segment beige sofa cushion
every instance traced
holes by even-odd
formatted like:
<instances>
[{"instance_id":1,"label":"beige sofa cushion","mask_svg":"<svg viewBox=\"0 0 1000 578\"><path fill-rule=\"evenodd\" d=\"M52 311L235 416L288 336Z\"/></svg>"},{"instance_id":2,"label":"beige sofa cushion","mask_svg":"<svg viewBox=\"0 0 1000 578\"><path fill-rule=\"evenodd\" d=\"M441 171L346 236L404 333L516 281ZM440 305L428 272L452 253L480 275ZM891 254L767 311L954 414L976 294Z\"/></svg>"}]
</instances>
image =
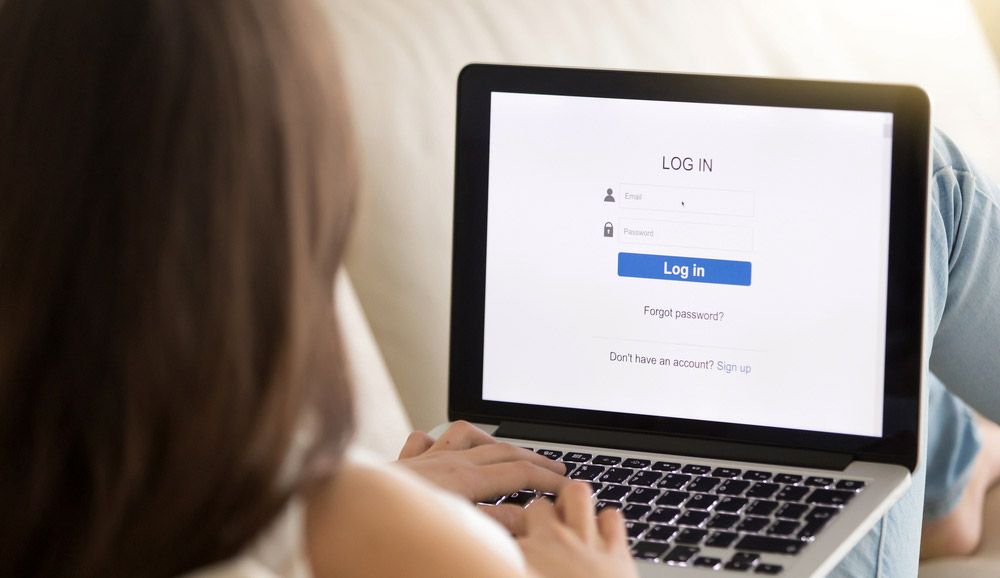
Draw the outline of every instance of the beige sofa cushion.
<instances>
[{"instance_id":1,"label":"beige sofa cushion","mask_svg":"<svg viewBox=\"0 0 1000 578\"><path fill-rule=\"evenodd\" d=\"M351 381L354 387L356 415L358 421L355 440L356 444L386 459L394 459L411 428L410 422L404 410L377 346L348 275L343 272L336 279L335 307L344 341L345 354L349 363Z\"/></svg>"}]
</instances>

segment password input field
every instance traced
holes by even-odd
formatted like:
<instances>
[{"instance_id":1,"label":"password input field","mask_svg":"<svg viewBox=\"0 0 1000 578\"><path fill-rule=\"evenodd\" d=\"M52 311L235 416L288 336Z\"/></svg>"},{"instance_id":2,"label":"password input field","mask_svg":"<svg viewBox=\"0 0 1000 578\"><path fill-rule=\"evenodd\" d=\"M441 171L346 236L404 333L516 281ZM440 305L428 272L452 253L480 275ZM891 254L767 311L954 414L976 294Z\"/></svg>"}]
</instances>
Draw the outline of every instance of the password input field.
<instances>
[{"instance_id":1,"label":"password input field","mask_svg":"<svg viewBox=\"0 0 1000 578\"><path fill-rule=\"evenodd\" d=\"M640 244L670 246L688 248L727 250L748 252L753 250L753 228L749 227L698 223L643 220L622 220L619 224L620 233L619 238L620 242L626 244Z\"/></svg>"},{"instance_id":2,"label":"password input field","mask_svg":"<svg viewBox=\"0 0 1000 578\"><path fill-rule=\"evenodd\" d=\"M673 187L635 184L622 184L616 192L620 199L622 208L675 212L679 213L704 214L750 217L754 216L755 197L753 192L718 189Z\"/></svg>"}]
</instances>

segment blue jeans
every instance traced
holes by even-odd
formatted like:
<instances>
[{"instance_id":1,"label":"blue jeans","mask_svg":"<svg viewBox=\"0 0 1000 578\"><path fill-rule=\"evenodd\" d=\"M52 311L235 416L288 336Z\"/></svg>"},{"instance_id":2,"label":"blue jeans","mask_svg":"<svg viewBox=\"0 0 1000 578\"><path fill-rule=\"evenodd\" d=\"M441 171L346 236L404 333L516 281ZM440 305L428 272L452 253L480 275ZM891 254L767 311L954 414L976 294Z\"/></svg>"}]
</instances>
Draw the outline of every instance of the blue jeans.
<instances>
[{"instance_id":1,"label":"blue jeans","mask_svg":"<svg viewBox=\"0 0 1000 578\"><path fill-rule=\"evenodd\" d=\"M950 139L938 131L933 136L933 167L931 183L931 201L927 328L933 338L926 382L927 420L925 454L909 491L842 561L830 576L871 577L908 577L917 575L922 518L933 519L944 515L958 502L980 445L967 403L985 416L1000 422L1000 304L1000 189L975 168Z\"/></svg>"}]
</instances>

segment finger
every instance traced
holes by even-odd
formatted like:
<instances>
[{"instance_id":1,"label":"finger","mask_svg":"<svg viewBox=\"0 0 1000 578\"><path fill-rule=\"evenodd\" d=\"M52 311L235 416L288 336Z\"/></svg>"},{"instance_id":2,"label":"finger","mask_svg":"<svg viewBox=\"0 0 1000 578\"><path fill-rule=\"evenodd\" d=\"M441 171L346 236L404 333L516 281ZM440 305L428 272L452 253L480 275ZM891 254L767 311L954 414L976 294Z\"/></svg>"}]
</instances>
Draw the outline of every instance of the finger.
<instances>
[{"instance_id":1,"label":"finger","mask_svg":"<svg viewBox=\"0 0 1000 578\"><path fill-rule=\"evenodd\" d=\"M420 431L413 431L407 438L399 454L398 459L405 459L415 457L423 453L432 447L435 441L430 435Z\"/></svg>"},{"instance_id":2,"label":"finger","mask_svg":"<svg viewBox=\"0 0 1000 578\"><path fill-rule=\"evenodd\" d=\"M533 535L547 532L552 528L560 524L557 512L555 507L549 500L543 499L534 501L525 508L522 520L524 535Z\"/></svg>"},{"instance_id":3,"label":"finger","mask_svg":"<svg viewBox=\"0 0 1000 578\"><path fill-rule=\"evenodd\" d=\"M492 496L509 494L514 491L529 488L543 492L558 493L569 483L568 479L547 469L527 461L515 461L477 467L474 496L478 499L484 499Z\"/></svg>"},{"instance_id":4,"label":"finger","mask_svg":"<svg viewBox=\"0 0 1000 578\"><path fill-rule=\"evenodd\" d=\"M478 509L498 522L508 530L513 536L518 537L525 534L526 519L526 509L521 506L510 504L502 504L498 505L479 505Z\"/></svg>"},{"instance_id":5,"label":"finger","mask_svg":"<svg viewBox=\"0 0 1000 578\"><path fill-rule=\"evenodd\" d=\"M627 540L623 517L617 508L606 508L597 514L597 525L598 533L605 546L613 550L627 548Z\"/></svg>"},{"instance_id":6,"label":"finger","mask_svg":"<svg viewBox=\"0 0 1000 578\"><path fill-rule=\"evenodd\" d=\"M595 511L595 504L591 495L592 489L589 484L578 482L570 482L561 490L556 506L561 518L572 531L586 544L594 544L597 538L597 533Z\"/></svg>"},{"instance_id":7,"label":"finger","mask_svg":"<svg viewBox=\"0 0 1000 578\"><path fill-rule=\"evenodd\" d=\"M439 450L463 450L482 445L496 443L496 441L493 437L466 421L457 421L450 426L438 439L434 444L433 448Z\"/></svg>"},{"instance_id":8,"label":"finger","mask_svg":"<svg viewBox=\"0 0 1000 578\"><path fill-rule=\"evenodd\" d=\"M565 464L542 456L524 448L503 442L478 446L467 450L468 459L474 463L481 465L524 460L550 470L559 475L565 475L566 469Z\"/></svg>"}]
</instances>

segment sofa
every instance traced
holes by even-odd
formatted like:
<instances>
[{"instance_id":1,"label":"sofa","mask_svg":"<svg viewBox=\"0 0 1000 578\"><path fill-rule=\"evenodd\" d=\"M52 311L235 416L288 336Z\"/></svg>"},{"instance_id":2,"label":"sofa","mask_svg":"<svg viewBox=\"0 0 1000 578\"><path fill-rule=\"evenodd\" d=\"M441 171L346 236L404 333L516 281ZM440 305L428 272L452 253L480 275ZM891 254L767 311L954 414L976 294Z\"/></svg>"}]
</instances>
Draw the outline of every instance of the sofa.
<instances>
[{"instance_id":1,"label":"sofa","mask_svg":"<svg viewBox=\"0 0 1000 578\"><path fill-rule=\"evenodd\" d=\"M361 167L361 199L345 270L338 282L338 304L355 381L360 425L357 442L390 459L411 428L428 429L446 419L446 408L454 139L455 84L459 69L471 61L914 83L923 87L933 99L935 124L953 136L987 172L1000 176L1000 3L993 0L846 0L814 2L780 0L323 0L338 44L338 54L349 93ZM1000 576L1000 491L990 497L986 539L975 557L924 564L922 576Z\"/></svg>"}]
</instances>

